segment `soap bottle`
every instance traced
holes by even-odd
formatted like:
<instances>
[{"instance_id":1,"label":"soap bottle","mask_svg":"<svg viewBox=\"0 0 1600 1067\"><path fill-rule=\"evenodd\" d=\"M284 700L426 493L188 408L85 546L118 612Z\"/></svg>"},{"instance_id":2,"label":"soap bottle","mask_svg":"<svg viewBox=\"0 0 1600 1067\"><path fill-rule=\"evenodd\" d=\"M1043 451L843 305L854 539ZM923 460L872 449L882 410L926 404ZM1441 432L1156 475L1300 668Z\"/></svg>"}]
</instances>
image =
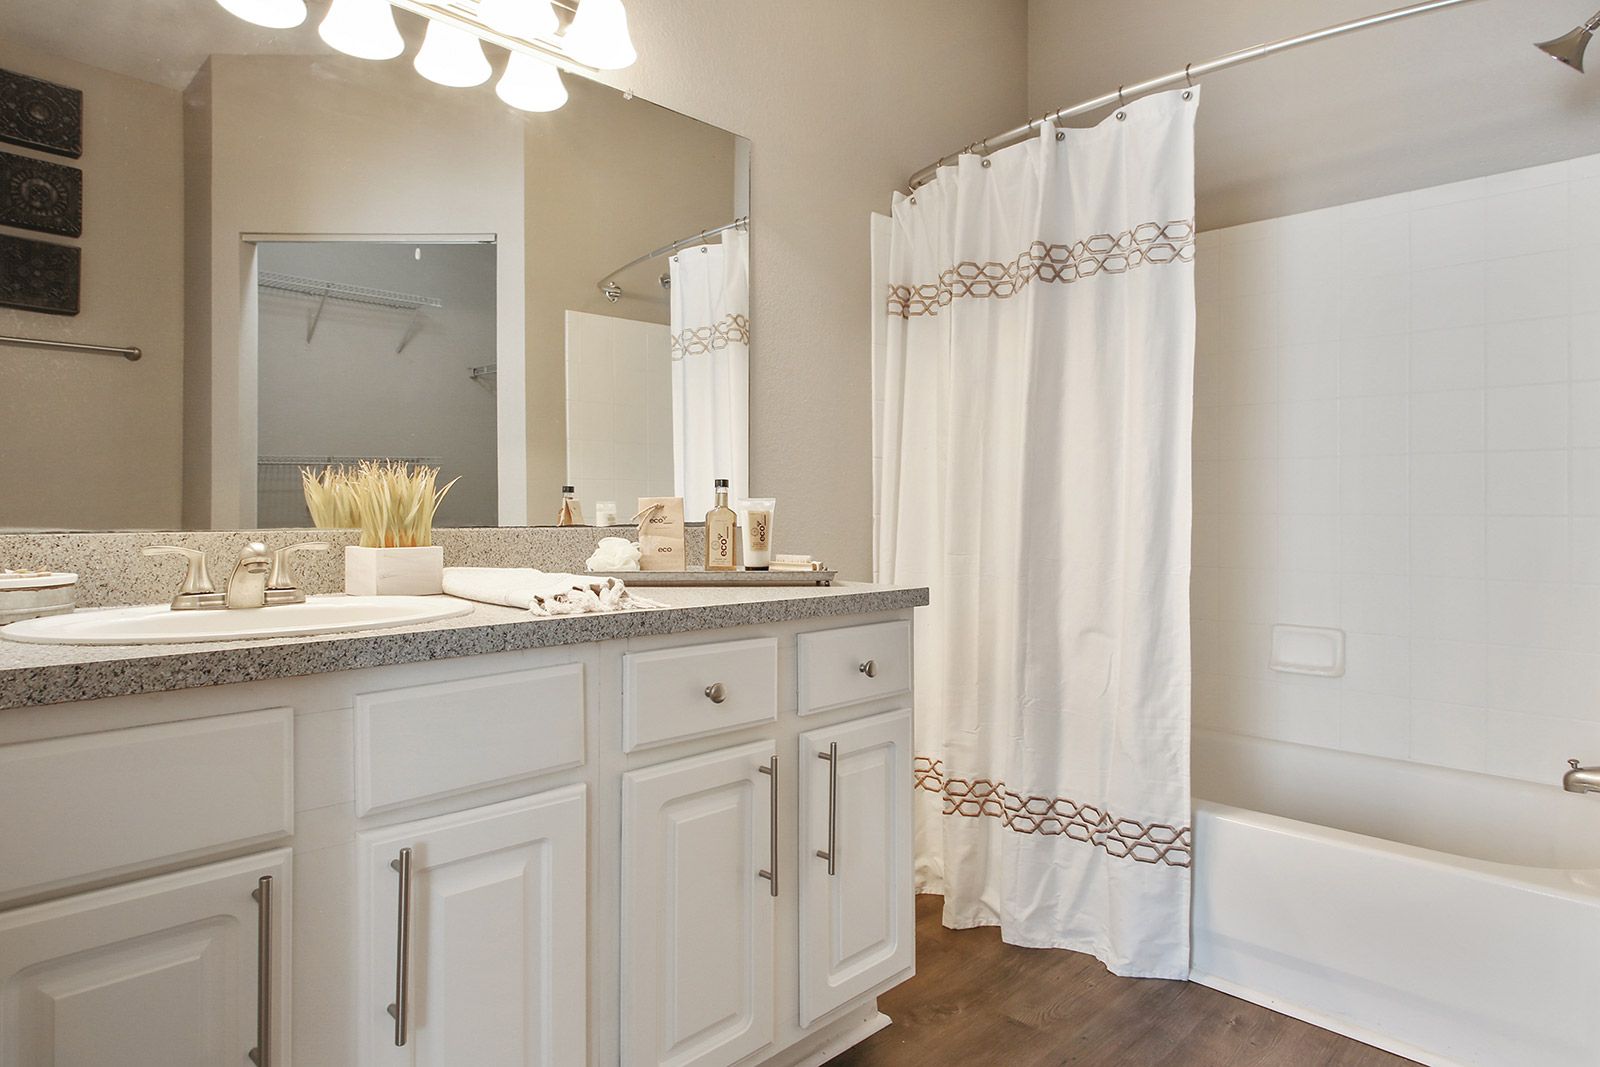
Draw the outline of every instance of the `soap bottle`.
<instances>
[{"instance_id":1,"label":"soap bottle","mask_svg":"<svg viewBox=\"0 0 1600 1067\"><path fill-rule=\"evenodd\" d=\"M715 479L716 504L705 517L706 555L705 570L710 571L732 571L736 569L736 515L728 506L728 479Z\"/></svg>"},{"instance_id":2,"label":"soap bottle","mask_svg":"<svg viewBox=\"0 0 1600 1067\"><path fill-rule=\"evenodd\" d=\"M584 525L581 508L581 502L575 497L575 486L565 485L562 488L562 501L557 521L557 526L567 526Z\"/></svg>"}]
</instances>

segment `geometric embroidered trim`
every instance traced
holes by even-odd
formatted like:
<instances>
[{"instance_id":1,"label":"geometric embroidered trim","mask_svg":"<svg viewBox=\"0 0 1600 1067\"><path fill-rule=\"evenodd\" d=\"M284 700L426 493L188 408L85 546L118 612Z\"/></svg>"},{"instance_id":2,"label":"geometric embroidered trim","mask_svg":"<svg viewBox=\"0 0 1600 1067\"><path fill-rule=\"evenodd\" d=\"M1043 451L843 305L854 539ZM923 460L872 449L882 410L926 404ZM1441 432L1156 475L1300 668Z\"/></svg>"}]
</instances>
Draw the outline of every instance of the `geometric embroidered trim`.
<instances>
[{"instance_id":1,"label":"geometric embroidered trim","mask_svg":"<svg viewBox=\"0 0 1600 1067\"><path fill-rule=\"evenodd\" d=\"M1191 864L1191 828L1157 824L1145 824L1060 797L1025 796L1008 789L1002 780L946 778L941 760L914 757L914 787L943 796L943 815L974 818L993 817L1001 819L1007 828L1018 833L1065 837L1100 848L1113 857L1131 859L1137 862L1188 868Z\"/></svg>"},{"instance_id":2,"label":"geometric embroidered trim","mask_svg":"<svg viewBox=\"0 0 1600 1067\"><path fill-rule=\"evenodd\" d=\"M726 348L730 343L750 345L750 326L747 316L729 313L715 325L687 329L672 337L670 347L674 359L687 355L699 355Z\"/></svg>"},{"instance_id":3,"label":"geometric embroidered trim","mask_svg":"<svg viewBox=\"0 0 1600 1067\"><path fill-rule=\"evenodd\" d=\"M1009 263L964 261L941 272L938 282L913 286L889 285L887 314L904 318L936 314L959 297L1009 299L1035 281L1068 284L1101 274L1123 274L1143 266L1194 261L1195 221L1189 220L1143 223L1119 234L1097 234L1069 244L1048 244L1039 240Z\"/></svg>"}]
</instances>

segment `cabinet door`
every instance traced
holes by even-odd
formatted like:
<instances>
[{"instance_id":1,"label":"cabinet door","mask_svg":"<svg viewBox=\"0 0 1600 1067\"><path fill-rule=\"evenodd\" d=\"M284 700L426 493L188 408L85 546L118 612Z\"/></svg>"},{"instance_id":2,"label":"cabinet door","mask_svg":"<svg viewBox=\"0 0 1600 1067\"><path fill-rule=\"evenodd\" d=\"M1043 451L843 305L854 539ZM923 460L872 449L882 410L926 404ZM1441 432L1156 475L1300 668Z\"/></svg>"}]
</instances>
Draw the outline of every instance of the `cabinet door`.
<instances>
[{"instance_id":1,"label":"cabinet door","mask_svg":"<svg viewBox=\"0 0 1600 1067\"><path fill-rule=\"evenodd\" d=\"M357 847L361 899L358 1050L360 1064L417 1067L569 1067L586 1061L586 789L579 784L507 802L359 834Z\"/></svg>"},{"instance_id":2,"label":"cabinet door","mask_svg":"<svg viewBox=\"0 0 1600 1067\"><path fill-rule=\"evenodd\" d=\"M622 1057L623 1067L726 1067L773 1040L773 878L775 800L776 743L767 740L625 774L623 782Z\"/></svg>"},{"instance_id":3,"label":"cabinet door","mask_svg":"<svg viewBox=\"0 0 1600 1067\"><path fill-rule=\"evenodd\" d=\"M4 1067L103 1067L110 1064L148 1067L210 1067L282 1062L278 1050L288 1048L281 1006L288 1004L288 918L290 850L285 849L162 876L0 914L0 1064Z\"/></svg>"},{"instance_id":4,"label":"cabinet door","mask_svg":"<svg viewBox=\"0 0 1600 1067\"><path fill-rule=\"evenodd\" d=\"M910 710L900 710L801 734L798 757L800 827L799 894L800 1023L803 1027L914 965L914 892L912 882L912 719Z\"/></svg>"}]
</instances>

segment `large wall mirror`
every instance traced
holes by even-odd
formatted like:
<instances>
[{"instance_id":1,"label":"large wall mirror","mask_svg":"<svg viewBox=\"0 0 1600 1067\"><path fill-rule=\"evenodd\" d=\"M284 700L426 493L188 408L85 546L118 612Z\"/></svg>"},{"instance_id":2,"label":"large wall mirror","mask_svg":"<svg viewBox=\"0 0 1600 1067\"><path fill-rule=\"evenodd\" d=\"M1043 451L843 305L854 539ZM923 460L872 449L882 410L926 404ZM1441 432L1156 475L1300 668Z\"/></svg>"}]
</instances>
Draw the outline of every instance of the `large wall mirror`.
<instances>
[{"instance_id":1,"label":"large wall mirror","mask_svg":"<svg viewBox=\"0 0 1600 1067\"><path fill-rule=\"evenodd\" d=\"M430 461L460 480L440 514L441 526L553 523L564 484L574 484L589 516L596 501L614 499L625 522L638 496L684 494L691 516L715 477L732 477L738 494L747 475L749 146L743 138L570 73L566 106L547 114L513 110L493 90L508 53L486 47L496 75L477 88L443 88L412 69L425 20L396 9L407 47L401 58L372 63L331 52L316 35L326 0L310 0L310 18L293 30L264 30L233 18L213 0L13 0L0 15L0 69L82 90L82 157L73 160L26 146L0 143L0 174L49 162L81 170L82 236L73 238L0 223L0 294L30 269L30 241L79 249L82 288L76 316L0 306L0 337L141 348L141 360L0 342L0 530L201 529L302 524L300 466L388 458Z\"/></svg>"}]
</instances>

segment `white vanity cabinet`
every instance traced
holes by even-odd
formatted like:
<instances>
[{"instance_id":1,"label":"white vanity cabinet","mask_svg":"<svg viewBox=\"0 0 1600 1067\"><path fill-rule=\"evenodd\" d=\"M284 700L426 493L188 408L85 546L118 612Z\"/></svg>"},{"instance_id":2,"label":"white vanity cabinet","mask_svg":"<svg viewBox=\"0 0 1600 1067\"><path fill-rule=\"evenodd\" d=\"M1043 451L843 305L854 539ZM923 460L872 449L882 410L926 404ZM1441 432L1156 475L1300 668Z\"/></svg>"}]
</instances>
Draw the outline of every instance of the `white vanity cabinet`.
<instances>
[{"instance_id":1,"label":"white vanity cabinet","mask_svg":"<svg viewBox=\"0 0 1600 1067\"><path fill-rule=\"evenodd\" d=\"M278 1064L275 1050L285 1048L288 960L289 849L263 853L0 913L0 1063L7 1067L105 1067L112 1064L170 1067L215 1067L220 1064Z\"/></svg>"},{"instance_id":2,"label":"white vanity cabinet","mask_svg":"<svg viewBox=\"0 0 1600 1067\"><path fill-rule=\"evenodd\" d=\"M807 629L777 642L766 660L758 639L722 643L711 656L698 646L632 649L624 654L624 736L688 755L653 764L658 755L632 745L622 780L622 1067L733 1067L819 1063L839 1049L816 1037L913 972L914 946L909 622ZM858 1023L855 1040L886 1020L875 1013ZM775 687L777 714L765 709ZM761 740L729 744L753 733Z\"/></svg>"},{"instance_id":3,"label":"white vanity cabinet","mask_svg":"<svg viewBox=\"0 0 1600 1067\"><path fill-rule=\"evenodd\" d=\"M777 783L778 761L774 742L767 739L628 773L623 777L622 932L622 1062L624 1066L728 1067L773 1042L773 1001Z\"/></svg>"},{"instance_id":4,"label":"white vanity cabinet","mask_svg":"<svg viewBox=\"0 0 1600 1067\"><path fill-rule=\"evenodd\" d=\"M798 865L799 1018L805 1027L909 968L914 964L912 801L912 714L905 708L801 734L798 754L800 847Z\"/></svg>"},{"instance_id":5,"label":"white vanity cabinet","mask_svg":"<svg viewBox=\"0 0 1600 1067\"><path fill-rule=\"evenodd\" d=\"M493 805L362 833L358 837L360 922L359 1063L366 1065L565 1067L584 1062L586 1031L586 789L575 785Z\"/></svg>"},{"instance_id":6,"label":"white vanity cabinet","mask_svg":"<svg viewBox=\"0 0 1600 1067\"><path fill-rule=\"evenodd\" d=\"M7 710L0 724L0 1067L252 1064L283 1067L815 1067L886 1024L874 998L912 973L910 607L592 641Z\"/></svg>"}]
</instances>

